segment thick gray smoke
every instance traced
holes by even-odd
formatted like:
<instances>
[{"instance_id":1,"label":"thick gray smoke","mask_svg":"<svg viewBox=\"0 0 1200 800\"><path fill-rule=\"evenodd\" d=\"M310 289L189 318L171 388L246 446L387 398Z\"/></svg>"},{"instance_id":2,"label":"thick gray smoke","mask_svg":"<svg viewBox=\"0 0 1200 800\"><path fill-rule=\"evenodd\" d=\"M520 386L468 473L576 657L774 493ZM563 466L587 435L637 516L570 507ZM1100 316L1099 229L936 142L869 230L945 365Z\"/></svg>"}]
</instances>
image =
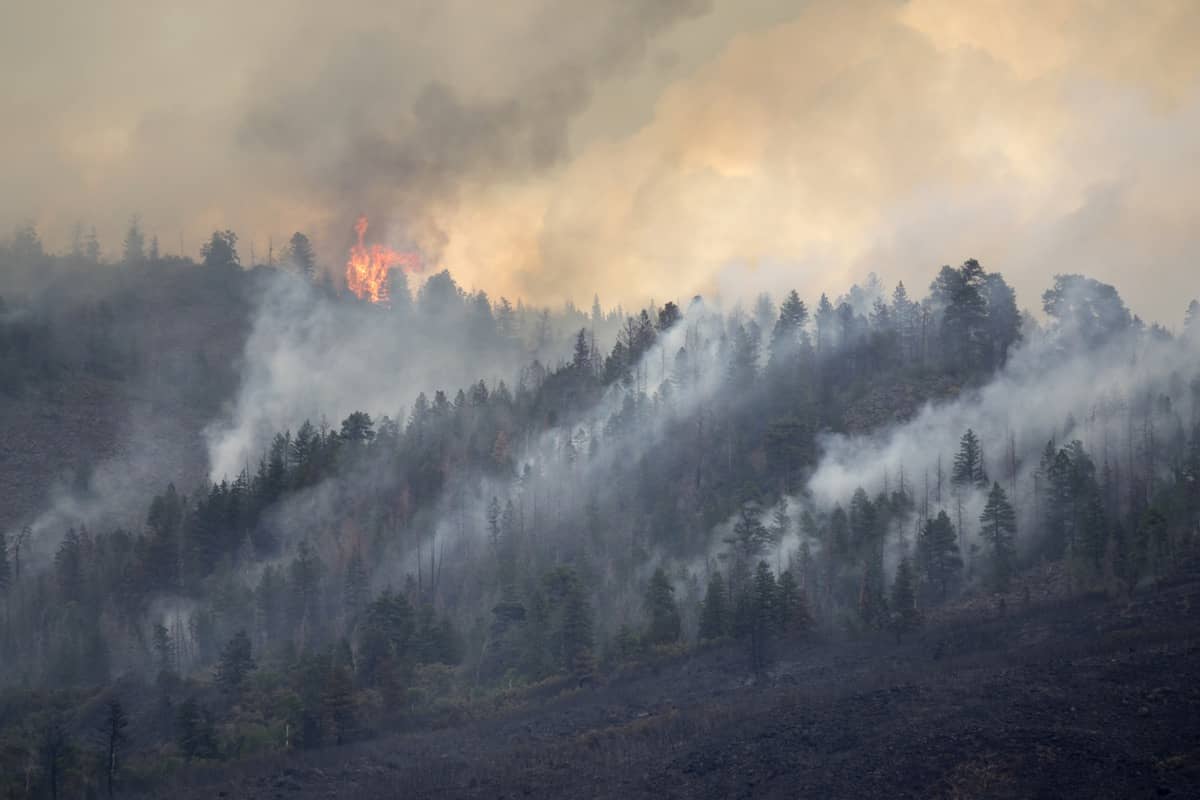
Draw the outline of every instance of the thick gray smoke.
<instances>
[{"instance_id":1,"label":"thick gray smoke","mask_svg":"<svg viewBox=\"0 0 1200 800\"><path fill-rule=\"evenodd\" d=\"M985 499L981 490L953 493L949 481L954 458L965 430L972 429L983 443L985 464L991 480L998 481L1011 495L1026 531L1032 527L1034 478L1044 446L1052 439L1058 448L1077 438L1095 455L1098 467L1106 460L1123 465L1140 458L1145 436L1154 435L1161 441L1179 434L1170 425L1191 425L1200 411L1200 331L1193 330L1173 340L1133 330L1092 347L1079 340L1079 333L1064 326L1036 333L1013 353L1007 366L986 386L965 392L953 401L929 403L911 421L867 435L825 435L820 442L822 456L807 485L807 500L823 509L846 502L859 486L873 496L887 486L896 489L902 480L920 510L926 502L934 514L939 507L950 511L961 499L967 539L972 542ZM1180 400L1170 415L1163 415L1158 399L1166 393ZM938 470L941 474L940 503L938 497Z\"/></svg>"},{"instance_id":2,"label":"thick gray smoke","mask_svg":"<svg viewBox=\"0 0 1200 800\"><path fill-rule=\"evenodd\" d=\"M366 411L377 419L386 416L403 424L419 392L431 398L438 389L450 395L483 379L492 388L501 380L514 387L521 368L535 357L551 363L569 354L569 343L561 331L543 331L540 346L535 332L530 332L531 343L516 335L508 342L500 342L495 332L497 321L477 297L466 297L443 275L434 279L446 296L400 310L331 298L295 274L281 272L267 282L244 349L241 384L229 412L206 428L211 478L218 481L255 466L274 434L296 429L306 420L336 425L353 411Z\"/></svg>"},{"instance_id":3,"label":"thick gray smoke","mask_svg":"<svg viewBox=\"0 0 1200 800\"><path fill-rule=\"evenodd\" d=\"M582 4L524 0L489 8L468 0L453 0L413 10L340 16L330 21L314 10L308 24L291 27L293 39L262 66L255 76L237 138L251 160L279 167L277 179L307 193L324 197L349 216L368 211L383 220L400 221L432 256L443 232L429 229L429 210L453 204L457 194L471 186L530 175L559 163L570 152L569 122L588 106L594 85L641 59L650 41L677 23L707 10L707 0L663 0L652 4L611 0ZM322 42L319 53L310 47L314 38ZM336 222L347 230L350 217Z\"/></svg>"}]
</instances>

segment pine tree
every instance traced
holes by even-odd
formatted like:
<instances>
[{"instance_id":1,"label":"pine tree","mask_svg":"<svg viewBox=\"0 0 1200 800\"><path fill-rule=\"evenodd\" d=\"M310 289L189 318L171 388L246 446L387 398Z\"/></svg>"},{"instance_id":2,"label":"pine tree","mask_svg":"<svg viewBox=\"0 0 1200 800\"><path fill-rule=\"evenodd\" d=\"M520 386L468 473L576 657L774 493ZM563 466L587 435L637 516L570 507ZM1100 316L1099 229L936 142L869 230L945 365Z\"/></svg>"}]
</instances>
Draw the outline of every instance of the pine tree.
<instances>
[{"instance_id":1,"label":"pine tree","mask_svg":"<svg viewBox=\"0 0 1200 800\"><path fill-rule=\"evenodd\" d=\"M1132 595L1140 578L1144 563L1144 551L1140 551L1134 539L1127 531L1125 527L1118 522L1114 527L1112 537L1114 545L1113 562L1113 574L1121 583L1125 589L1127 594Z\"/></svg>"},{"instance_id":2,"label":"pine tree","mask_svg":"<svg viewBox=\"0 0 1200 800\"><path fill-rule=\"evenodd\" d=\"M592 611L582 588L577 580L572 582L565 599L562 628L562 640L564 665L571 676L581 680L591 674L594 668Z\"/></svg>"},{"instance_id":3,"label":"pine tree","mask_svg":"<svg viewBox=\"0 0 1200 800\"><path fill-rule=\"evenodd\" d=\"M755 571L749 601L751 618L749 643L752 669L757 674L765 669L769 660L769 641L778 621L778 589L775 577L766 561L759 561Z\"/></svg>"},{"instance_id":4,"label":"pine tree","mask_svg":"<svg viewBox=\"0 0 1200 800\"><path fill-rule=\"evenodd\" d=\"M935 519L925 520L918 542L918 549L922 570L928 583L935 588L938 597L943 600L947 597L949 587L962 568L963 564L957 541L957 537L953 524L945 511L940 511Z\"/></svg>"},{"instance_id":5,"label":"pine tree","mask_svg":"<svg viewBox=\"0 0 1200 800\"><path fill-rule=\"evenodd\" d=\"M357 618L367 603L369 590L369 580L366 568L358 549L355 549L347 563L346 572L343 587L343 601L346 620L348 625Z\"/></svg>"},{"instance_id":6,"label":"pine tree","mask_svg":"<svg viewBox=\"0 0 1200 800\"><path fill-rule=\"evenodd\" d=\"M334 661L329 669L324 688L322 703L337 745L343 744L352 738L357 729L357 719L349 664L344 658Z\"/></svg>"},{"instance_id":7,"label":"pine tree","mask_svg":"<svg viewBox=\"0 0 1200 800\"><path fill-rule=\"evenodd\" d=\"M405 658L415 626L412 609L406 597L386 589L382 594L368 605L359 626L359 644L357 666L360 679L367 686L382 685L397 677L401 659Z\"/></svg>"},{"instance_id":8,"label":"pine tree","mask_svg":"<svg viewBox=\"0 0 1200 800\"><path fill-rule=\"evenodd\" d=\"M145 259L145 239L138 216L134 215L131 219L123 243L123 258L125 263L131 265L141 264Z\"/></svg>"},{"instance_id":9,"label":"pine tree","mask_svg":"<svg viewBox=\"0 0 1200 800\"><path fill-rule=\"evenodd\" d=\"M9 553L7 539L4 532L0 529L0 597L6 595L11 582L12 574L9 557Z\"/></svg>"},{"instance_id":10,"label":"pine tree","mask_svg":"<svg viewBox=\"0 0 1200 800\"><path fill-rule=\"evenodd\" d=\"M803 632L809 630L812 625L812 621L804 591L800 588L791 569L785 571L779 576L778 584L777 624L782 631L789 632Z\"/></svg>"},{"instance_id":11,"label":"pine tree","mask_svg":"<svg viewBox=\"0 0 1200 800\"><path fill-rule=\"evenodd\" d=\"M155 658L155 665L160 672L169 674L175 672L175 649L168 630L163 623L159 622L154 625L152 632L152 641Z\"/></svg>"},{"instance_id":12,"label":"pine tree","mask_svg":"<svg viewBox=\"0 0 1200 800\"><path fill-rule=\"evenodd\" d=\"M681 619L674 595L675 590L663 569L659 567L652 576L647 591L645 602L650 622L646 634L646 641L651 644L664 644L674 642L679 638L681 630Z\"/></svg>"},{"instance_id":13,"label":"pine tree","mask_svg":"<svg viewBox=\"0 0 1200 800\"><path fill-rule=\"evenodd\" d=\"M252 655L251 640L244 629L238 631L226 645L221 654L216 675L216 681L226 695L235 701L240 695L242 686L247 674L257 668Z\"/></svg>"},{"instance_id":14,"label":"pine tree","mask_svg":"<svg viewBox=\"0 0 1200 800\"><path fill-rule=\"evenodd\" d=\"M215 757L217 750L216 746L215 723L210 712L193 697L188 697L178 708L175 719L176 743L186 760Z\"/></svg>"},{"instance_id":15,"label":"pine tree","mask_svg":"<svg viewBox=\"0 0 1200 800\"><path fill-rule=\"evenodd\" d=\"M1079 504L1078 522L1080 554L1091 571L1097 575L1102 571L1103 563L1107 551L1109 530L1105 516L1102 497L1098 485L1087 486L1085 495Z\"/></svg>"},{"instance_id":16,"label":"pine tree","mask_svg":"<svg viewBox=\"0 0 1200 800\"><path fill-rule=\"evenodd\" d=\"M1002 487L995 481L980 519L982 533L989 547L988 557L990 562L990 582L994 591L1006 591L1014 568L1015 555L1014 540L1016 532L1016 519L1014 511Z\"/></svg>"},{"instance_id":17,"label":"pine tree","mask_svg":"<svg viewBox=\"0 0 1200 800\"><path fill-rule=\"evenodd\" d=\"M702 604L699 625L699 638L703 641L721 638L729 634L729 619L730 613L725 581L719 571L714 571L710 578Z\"/></svg>"},{"instance_id":18,"label":"pine tree","mask_svg":"<svg viewBox=\"0 0 1200 800\"><path fill-rule=\"evenodd\" d=\"M777 373L787 367L798 355L802 345L806 340L805 328L808 317L807 307L793 289L780 306L780 311L771 335L769 362L769 369Z\"/></svg>"},{"instance_id":19,"label":"pine tree","mask_svg":"<svg viewBox=\"0 0 1200 800\"><path fill-rule=\"evenodd\" d=\"M882 629L887 621L887 600L885 592L885 580L883 568L882 549L873 548L866 556L863 574L861 581L858 602L858 611L860 619L865 626L871 629Z\"/></svg>"},{"instance_id":20,"label":"pine tree","mask_svg":"<svg viewBox=\"0 0 1200 800\"><path fill-rule=\"evenodd\" d=\"M313 247L308 237L300 232L294 232L289 241L287 255L288 259L297 270L310 282L316 278L316 261Z\"/></svg>"},{"instance_id":21,"label":"pine tree","mask_svg":"<svg viewBox=\"0 0 1200 800\"><path fill-rule=\"evenodd\" d=\"M749 575L750 566L756 558L765 553L772 544L771 532L760 522L758 506L752 503L746 503L740 510L738 520L735 524L731 536L725 538L724 542L730 546L733 563L731 573L735 591L740 591L740 585Z\"/></svg>"},{"instance_id":22,"label":"pine tree","mask_svg":"<svg viewBox=\"0 0 1200 800\"><path fill-rule=\"evenodd\" d=\"M292 627L302 638L318 621L318 610L320 606L320 586L321 562L307 541L302 541L290 566L288 579L289 603L289 620Z\"/></svg>"},{"instance_id":23,"label":"pine tree","mask_svg":"<svg viewBox=\"0 0 1200 800\"><path fill-rule=\"evenodd\" d=\"M903 557L898 565L895 580L892 587L891 600L891 623L898 643L904 634L918 627L920 623L920 614L916 606L915 577L908 557Z\"/></svg>"},{"instance_id":24,"label":"pine tree","mask_svg":"<svg viewBox=\"0 0 1200 800\"><path fill-rule=\"evenodd\" d=\"M49 795L53 800L57 800L61 779L74 750L71 740L65 725L57 712L52 712L45 723L38 746L42 772L49 789Z\"/></svg>"},{"instance_id":25,"label":"pine tree","mask_svg":"<svg viewBox=\"0 0 1200 800\"><path fill-rule=\"evenodd\" d=\"M903 282L899 282L893 293L891 309L891 314L898 336L901 356L907 360L915 360L918 354L917 327L917 304L910 299Z\"/></svg>"},{"instance_id":26,"label":"pine tree","mask_svg":"<svg viewBox=\"0 0 1200 800\"><path fill-rule=\"evenodd\" d=\"M494 552L499 553L500 542L501 538L501 522L502 512L498 497L493 496L487 507L486 517L489 539Z\"/></svg>"},{"instance_id":27,"label":"pine tree","mask_svg":"<svg viewBox=\"0 0 1200 800\"><path fill-rule=\"evenodd\" d=\"M125 731L129 724L127 716L121 704L117 698L113 698L109 702L105 719L101 731L104 738L106 755L104 769L105 773L107 794L110 799L114 796L114 786L119 767L119 754L128 738Z\"/></svg>"},{"instance_id":28,"label":"pine tree","mask_svg":"<svg viewBox=\"0 0 1200 800\"><path fill-rule=\"evenodd\" d=\"M592 369L592 356L586 328L581 328L576 335L572 364L573 368L582 375L591 375Z\"/></svg>"},{"instance_id":29,"label":"pine tree","mask_svg":"<svg viewBox=\"0 0 1200 800\"><path fill-rule=\"evenodd\" d=\"M989 481L983 462L982 448L976 434L969 428L961 439L959 451L955 458L951 479L956 486L971 486L986 487Z\"/></svg>"}]
</instances>

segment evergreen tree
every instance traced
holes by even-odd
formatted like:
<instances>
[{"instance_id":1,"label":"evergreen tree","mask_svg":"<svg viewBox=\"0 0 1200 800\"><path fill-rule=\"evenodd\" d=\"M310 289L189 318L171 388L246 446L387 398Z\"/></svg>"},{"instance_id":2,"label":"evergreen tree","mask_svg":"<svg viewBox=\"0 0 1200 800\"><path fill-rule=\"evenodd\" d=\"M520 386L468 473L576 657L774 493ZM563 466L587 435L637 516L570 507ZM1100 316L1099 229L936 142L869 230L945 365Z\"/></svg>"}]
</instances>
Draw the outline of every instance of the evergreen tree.
<instances>
[{"instance_id":1,"label":"evergreen tree","mask_svg":"<svg viewBox=\"0 0 1200 800\"><path fill-rule=\"evenodd\" d=\"M101 731L105 745L105 762L104 766L107 794L110 799L114 796L114 787L119 767L119 759L120 753L128 739L126 732L128 725L128 719L121 703L116 697L109 701L105 718Z\"/></svg>"},{"instance_id":2,"label":"evergreen tree","mask_svg":"<svg viewBox=\"0 0 1200 800\"><path fill-rule=\"evenodd\" d=\"M679 638L681 630L681 619L674 595L675 590L663 569L659 567L652 576L647 591L645 601L649 619L649 623L645 638L649 644L664 644L674 642Z\"/></svg>"},{"instance_id":3,"label":"evergreen tree","mask_svg":"<svg viewBox=\"0 0 1200 800\"><path fill-rule=\"evenodd\" d=\"M918 540L918 551L921 561L922 570L928 583L936 589L937 596L943 600L947 597L949 587L963 567L955 530L953 524L945 511L939 511L937 517L925 521Z\"/></svg>"},{"instance_id":4,"label":"evergreen tree","mask_svg":"<svg viewBox=\"0 0 1200 800\"><path fill-rule=\"evenodd\" d=\"M343 589L343 600L345 616L348 622L356 619L367 603L369 588L369 580L366 568L358 549L355 549L347 563Z\"/></svg>"},{"instance_id":5,"label":"evergreen tree","mask_svg":"<svg viewBox=\"0 0 1200 800\"><path fill-rule=\"evenodd\" d=\"M904 634L918 627L920 623L920 614L916 606L915 577L908 557L903 557L898 565L895 580L892 586L891 601L891 617L892 627L898 643Z\"/></svg>"},{"instance_id":6,"label":"evergreen tree","mask_svg":"<svg viewBox=\"0 0 1200 800\"><path fill-rule=\"evenodd\" d=\"M408 654L408 648L415 626L411 607L405 595L386 590L368 605L362 621L359 625L359 643L357 665L360 680L367 686L374 686L393 681L399 677L401 664Z\"/></svg>"},{"instance_id":7,"label":"evergreen tree","mask_svg":"<svg viewBox=\"0 0 1200 800\"><path fill-rule=\"evenodd\" d=\"M502 512L498 497L493 496L488 506L486 515L489 539L494 552L499 553L501 537L501 524Z\"/></svg>"},{"instance_id":8,"label":"evergreen tree","mask_svg":"<svg viewBox=\"0 0 1200 800\"><path fill-rule=\"evenodd\" d=\"M749 600L751 619L749 643L752 669L757 674L765 669L769 660L769 641L779 619L778 604L778 590L775 577L766 561L759 561L755 571Z\"/></svg>"},{"instance_id":9,"label":"evergreen tree","mask_svg":"<svg viewBox=\"0 0 1200 800\"><path fill-rule=\"evenodd\" d=\"M201 246L201 256L206 267L223 267L240 265L240 259L237 253L236 247L238 236L231 230L215 231L209 241Z\"/></svg>"},{"instance_id":10,"label":"evergreen tree","mask_svg":"<svg viewBox=\"0 0 1200 800\"><path fill-rule=\"evenodd\" d=\"M576 678L581 679L590 675L594 668L593 653L593 632L592 611L583 590L577 580L572 582L571 587L566 596L562 627L562 640L564 664L569 674Z\"/></svg>"},{"instance_id":11,"label":"evergreen tree","mask_svg":"<svg viewBox=\"0 0 1200 800\"><path fill-rule=\"evenodd\" d=\"M56 711L50 714L44 725L38 746L38 753L43 776L47 784L48 793L52 800L57 800L63 775L74 753L74 748L62 718Z\"/></svg>"},{"instance_id":12,"label":"evergreen tree","mask_svg":"<svg viewBox=\"0 0 1200 800\"><path fill-rule=\"evenodd\" d=\"M798 355L806 337L805 328L808 317L808 309L793 289L788 295L780 307L780 311L771 335L769 364L773 370L782 369Z\"/></svg>"},{"instance_id":13,"label":"evergreen tree","mask_svg":"<svg viewBox=\"0 0 1200 800\"><path fill-rule=\"evenodd\" d=\"M931 287L931 294L934 300L942 309L942 319L940 335L942 352L947 356L947 366L961 370L969 369L976 364L983 353L987 310L986 301L982 292L985 272L976 260L972 259L963 263L959 270L944 266Z\"/></svg>"},{"instance_id":14,"label":"evergreen tree","mask_svg":"<svg viewBox=\"0 0 1200 800\"><path fill-rule=\"evenodd\" d=\"M288 244L287 256L292 265L310 282L316 278L316 260L314 250L310 240L306 235L300 232L295 232L291 237Z\"/></svg>"},{"instance_id":15,"label":"evergreen tree","mask_svg":"<svg viewBox=\"0 0 1200 800\"><path fill-rule=\"evenodd\" d=\"M145 259L145 238L140 223L140 218L135 214L131 219L123 243L123 259L126 264L133 265L141 264Z\"/></svg>"},{"instance_id":16,"label":"evergreen tree","mask_svg":"<svg viewBox=\"0 0 1200 800\"><path fill-rule=\"evenodd\" d=\"M984 509L980 517L982 533L988 545L990 566L990 584L995 591L1006 591L1015 566L1014 538L1016 533L1016 515L1003 489L997 481L993 486Z\"/></svg>"},{"instance_id":17,"label":"evergreen tree","mask_svg":"<svg viewBox=\"0 0 1200 800\"><path fill-rule=\"evenodd\" d=\"M760 522L758 505L748 502L741 507L738 519L733 528L732 535L724 539L725 543L730 546L732 561L731 576L735 591L740 591L741 585L749 576L750 564L758 557L766 552L773 542L771 532Z\"/></svg>"},{"instance_id":18,"label":"evergreen tree","mask_svg":"<svg viewBox=\"0 0 1200 800\"><path fill-rule=\"evenodd\" d=\"M951 479L954 485L986 487L989 481L983 462L983 454L981 445L974 431L969 428L961 439L959 451L955 457Z\"/></svg>"},{"instance_id":19,"label":"evergreen tree","mask_svg":"<svg viewBox=\"0 0 1200 800\"><path fill-rule=\"evenodd\" d=\"M1105 516L1102 497L1098 486L1094 482L1085 489L1084 496L1079 503L1078 520L1080 555L1092 572L1097 575L1101 573L1105 556L1107 551L1109 529Z\"/></svg>"},{"instance_id":20,"label":"evergreen tree","mask_svg":"<svg viewBox=\"0 0 1200 800\"><path fill-rule=\"evenodd\" d=\"M918 327L918 320L919 310L917 304L910 299L903 282L899 282L893 293L891 309L891 316L896 330L901 356L907 360L915 360L919 354Z\"/></svg>"},{"instance_id":21,"label":"evergreen tree","mask_svg":"<svg viewBox=\"0 0 1200 800\"><path fill-rule=\"evenodd\" d=\"M590 344L588 338L586 329L581 328L576 335L572 365L576 371L583 375L590 375L592 371L592 357Z\"/></svg>"},{"instance_id":22,"label":"evergreen tree","mask_svg":"<svg viewBox=\"0 0 1200 800\"><path fill-rule=\"evenodd\" d=\"M316 554L305 540L298 547L297 555L290 564L288 585L289 597L289 620L292 628L302 636L319 621L321 564Z\"/></svg>"},{"instance_id":23,"label":"evergreen tree","mask_svg":"<svg viewBox=\"0 0 1200 800\"><path fill-rule=\"evenodd\" d=\"M879 630L884 627L887 621L887 600L885 592L885 580L883 566L882 550L874 546L866 556L860 587L858 601L858 611L860 619L867 628Z\"/></svg>"},{"instance_id":24,"label":"evergreen tree","mask_svg":"<svg viewBox=\"0 0 1200 800\"><path fill-rule=\"evenodd\" d=\"M1200 331L1200 300L1194 299L1190 301L1185 313L1184 324L1184 330L1185 334L1194 334Z\"/></svg>"},{"instance_id":25,"label":"evergreen tree","mask_svg":"<svg viewBox=\"0 0 1200 800\"><path fill-rule=\"evenodd\" d=\"M12 579L12 572L10 564L8 545L7 539L4 532L0 529L0 598L6 595Z\"/></svg>"},{"instance_id":26,"label":"evergreen tree","mask_svg":"<svg viewBox=\"0 0 1200 800\"><path fill-rule=\"evenodd\" d=\"M214 758L217 754L215 724L211 712L197 701L195 697L188 697L178 708L175 719L176 741L179 750L186 760L190 761L197 758Z\"/></svg>"},{"instance_id":27,"label":"evergreen tree","mask_svg":"<svg viewBox=\"0 0 1200 800\"><path fill-rule=\"evenodd\" d=\"M804 632L812 628L812 621L804 591L800 588L791 569L784 571L779 577L778 586L777 623L781 630L788 632Z\"/></svg>"},{"instance_id":28,"label":"evergreen tree","mask_svg":"<svg viewBox=\"0 0 1200 800\"><path fill-rule=\"evenodd\" d=\"M326 679L322 701L336 745L341 745L350 740L357 730L357 717L350 668L347 657L333 660Z\"/></svg>"},{"instance_id":29,"label":"evergreen tree","mask_svg":"<svg viewBox=\"0 0 1200 800\"><path fill-rule=\"evenodd\" d=\"M154 625L152 632L152 641L155 658L155 665L160 673L173 673L175 669L175 648L168 630L164 623L160 622Z\"/></svg>"},{"instance_id":30,"label":"evergreen tree","mask_svg":"<svg viewBox=\"0 0 1200 800\"><path fill-rule=\"evenodd\" d=\"M1015 292L999 273L989 273L984 280L982 291L986 307L986 320L985 324L987 340L986 356L988 366L992 368L1003 367L1007 361L1010 350L1020 339L1021 316L1017 306Z\"/></svg>"},{"instance_id":31,"label":"evergreen tree","mask_svg":"<svg viewBox=\"0 0 1200 800\"><path fill-rule=\"evenodd\" d=\"M835 312L834 308L826 294L821 294L814 317L814 321L817 333L817 350L819 355L827 355L833 347L832 337Z\"/></svg>"},{"instance_id":32,"label":"evergreen tree","mask_svg":"<svg viewBox=\"0 0 1200 800\"><path fill-rule=\"evenodd\" d=\"M238 631L226 645L221 654L216 676L216 682L229 697L235 700L240 696L242 686L247 674L255 669L256 665L252 655L251 640L244 629Z\"/></svg>"},{"instance_id":33,"label":"evergreen tree","mask_svg":"<svg viewBox=\"0 0 1200 800\"><path fill-rule=\"evenodd\" d=\"M1129 535L1125 527L1118 522L1114 527L1112 537L1114 545L1113 564L1113 574L1122 584L1127 594L1132 595L1139 581L1144 564L1144 552L1139 549L1133 537Z\"/></svg>"},{"instance_id":34,"label":"evergreen tree","mask_svg":"<svg viewBox=\"0 0 1200 800\"><path fill-rule=\"evenodd\" d=\"M702 641L721 638L729 633L729 619L730 613L725 581L719 571L714 571L710 577L702 605L699 624L699 637Z\"/></svg>"}]
</instances>

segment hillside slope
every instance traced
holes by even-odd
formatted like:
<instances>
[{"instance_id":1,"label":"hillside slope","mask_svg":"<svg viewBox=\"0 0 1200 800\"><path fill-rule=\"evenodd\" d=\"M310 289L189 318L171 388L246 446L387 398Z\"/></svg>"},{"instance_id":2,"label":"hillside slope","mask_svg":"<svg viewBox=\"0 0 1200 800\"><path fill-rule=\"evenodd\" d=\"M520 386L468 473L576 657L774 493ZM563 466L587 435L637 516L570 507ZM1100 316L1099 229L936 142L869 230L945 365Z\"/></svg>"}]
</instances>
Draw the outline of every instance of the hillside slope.
<instances>
[{"instance_id":1,"label":"hillside slope","mask_svg":"<svg viewBox=\"0 0 1200 800\"><path fill-rule=\"evenodd\" d=\"M1053 598L1040 605L932 625L900 646L886 638L824 643L792 642L780 651L766 680L749 681L742 652L719 647L657 668L647 667L602 687L572 691L501 718L211 772L184 774L170 792L174 797L357 798L412 797L658 798L913 797L1195 797L1200 790L1200 649L1193 644L1200 631L1200 571L1195 569L1127 603L1094 598Z\"/></svg>"}]
</instances>

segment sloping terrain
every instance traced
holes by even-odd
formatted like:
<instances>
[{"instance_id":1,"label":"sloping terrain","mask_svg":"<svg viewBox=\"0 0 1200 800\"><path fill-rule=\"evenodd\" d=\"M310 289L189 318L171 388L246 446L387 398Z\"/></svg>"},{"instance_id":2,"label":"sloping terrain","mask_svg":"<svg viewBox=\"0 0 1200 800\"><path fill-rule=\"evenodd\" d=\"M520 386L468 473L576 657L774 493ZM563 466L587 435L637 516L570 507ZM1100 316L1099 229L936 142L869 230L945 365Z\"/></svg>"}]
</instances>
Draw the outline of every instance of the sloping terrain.
<instances>
[{"instance_id":1,"label":"sloping terrain","mask_svg":"<svg viewBox=\"0 0 1200 800\"><path fill-rule=\"evenodd\" d=\"M107 507L123 512L111 524L128 524L127 517L141 520L146 502L170 479L189 490L204 477L208 462L201 433L236 388L241 355L249 323L250 300L256 290L251 277L238 272L224 283L194 267L117 273L103 291L61 299L53 332L57 362L52 373L0 394L0 530L8 530L32 520L63 495L84 501L90 491L102 495ZM84 366L95 326L70 324L76 316L96 315L100 307L109 321L103 328L106 361L97 369Z\"/></svg>"},{"instance_id":2,"label":"sloping terrain","mask_svg":"<svg viewBox=\"0 0 1200 800\"><path fill-rule=\"evenodd\" d=\"M901 645L887 638L833 642L793 642L779 648L769 676L751 681L740 649L718 647L655 668L647 667L602 686L572 690L525 711L432 732L397 735L365 743L236 767L234 772L184 774L170 792L174 797L354 798L427 797L494 798L959 797L1200 797L1200 572L1195 570L1124 603L1097 597L1057 599L934 624Z\"/></svg>"}]
</instances>

